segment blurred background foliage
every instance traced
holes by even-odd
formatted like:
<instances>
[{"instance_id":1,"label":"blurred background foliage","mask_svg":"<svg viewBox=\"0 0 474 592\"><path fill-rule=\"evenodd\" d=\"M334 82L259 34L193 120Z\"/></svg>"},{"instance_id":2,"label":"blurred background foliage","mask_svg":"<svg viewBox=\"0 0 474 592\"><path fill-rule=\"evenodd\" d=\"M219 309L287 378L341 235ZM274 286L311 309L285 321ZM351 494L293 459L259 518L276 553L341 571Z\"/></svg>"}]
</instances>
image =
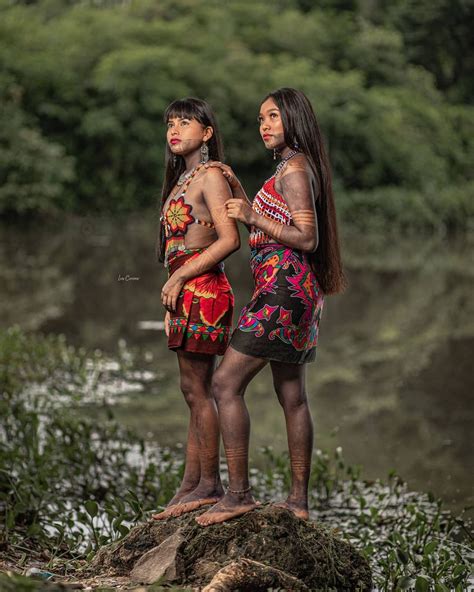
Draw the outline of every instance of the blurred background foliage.
<instances>
[{"instance_id":1,"label":"blurred background foliage","mask_svg":"<svg viewBox=\"0 0 474 592\"><path fill-rule=\"evenodd\" d=\"M6 216L59 213L122 212L159 206L164 157L163 110L173 99L191 95L207 99L216 111L225 142L226 159L253 192L273 167L259 137L256 119L260 102L267 92L281 86L294 86L306 92L312 101L328 143L335 179L340 216L350 224L380 228L465 230L471 227L474 211L472 168L474 152L473 106L474 62L472 31L474 4L468 0L323 0L317 3L310 0L227 0L141 0L125 2L24 1L0 0L0 213Z\"/></svg>"}]
</instances>

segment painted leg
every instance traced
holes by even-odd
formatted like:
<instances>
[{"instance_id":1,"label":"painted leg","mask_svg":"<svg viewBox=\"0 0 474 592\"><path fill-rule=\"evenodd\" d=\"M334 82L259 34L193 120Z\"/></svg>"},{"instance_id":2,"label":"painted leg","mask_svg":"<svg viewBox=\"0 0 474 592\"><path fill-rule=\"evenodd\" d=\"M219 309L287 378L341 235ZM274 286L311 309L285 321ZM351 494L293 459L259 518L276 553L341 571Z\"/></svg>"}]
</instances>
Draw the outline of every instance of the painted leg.
<instances>
[{"instance_id":1,"label":"painted leg","mask_svg":"<svg viewBox=\"0 0 474 592\"><path fill-rule=\"evenodd\" d=\"M305 389L305 369L303 365L271 363L275 389L285 414L291 468L292 484L288 499L274 505L291 510L297 517L305 520L309 519L308 502L308 488L311 469L311 461L313 445L313 424Z\"/></svg>"},{"instance_id":2,"label":"painted leg","mask_svg":"<svg viewBox=\"0 0 474 592\"><path fill-rule=\"evenodd\" d=\"M198 482L194 489L181 498L169 511L170 516L176 517L199 508L204 505L214 504L224 495L219 473L219 425L216 404L211 393L211 382L215 364L215 356L192 354L180 351L178 356L181 375L181 387L192 413L195 432L199 450L200 474Z\"/></svg>"},{"instance_id":3,"label":"painted leg","mask_svg":"<svg viewBox=\"0 0 474 592\"><path fill-rule=\"evenodd\" d=\"M220 366L215 372L212 383L212 391L219 410L219 421L225 449L229 473L229 488L223 498L205 513L197 517L196 521L203 526L223 522L252 510L257 506L249 488L248 465L248 451L250 428L250 419L244 399L245 390L249 382L267 364L264 360L245 355L229 347Z\"/></svg>"}]
</instances>

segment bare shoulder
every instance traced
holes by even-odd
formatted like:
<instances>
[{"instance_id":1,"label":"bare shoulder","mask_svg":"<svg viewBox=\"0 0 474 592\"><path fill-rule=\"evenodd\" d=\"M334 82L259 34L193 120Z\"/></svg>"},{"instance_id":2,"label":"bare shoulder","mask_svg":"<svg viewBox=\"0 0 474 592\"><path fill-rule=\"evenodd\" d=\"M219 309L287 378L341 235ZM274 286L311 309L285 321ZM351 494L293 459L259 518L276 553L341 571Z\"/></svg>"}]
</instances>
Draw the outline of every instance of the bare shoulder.
<instances>
[{"instance_id":1,"label":"bare shoulder","mask_svg":"<svg viewBox=\"0 0 474 592\"><path fill-rule=\"evenodd\" d=\"M307 156L303 153L299 153L286 162L282 168L280 172L280 176L285 176L292 173L300 172L311 174L311 167L308 160Z\"/></svg>"},{"instance_id":2,"label":"bare shoulder","mask_svg":"<svg viewBox=\"0 0 474 592\"><path fill-rule=\"evenodd\" d=\"M218 166L222 164L220 161L208 161L209 164L215 165L211 167L203 167L201 175L204 185L215 184L225 180L222 169Z\"/></svg>"},{"instance_id":3,"label":"bare shoulder","mask_svg":"<svg viewBox=\"0 0 474 592\"><path fill-rule=\"evenodd\" d=\"M224 176L222 173L222 170L219 165L224 164L218 160L209 160L207 164L214 166L203 167L203 171L202 176L206 179L218 179Z\"/></svg>"}]
</instances>

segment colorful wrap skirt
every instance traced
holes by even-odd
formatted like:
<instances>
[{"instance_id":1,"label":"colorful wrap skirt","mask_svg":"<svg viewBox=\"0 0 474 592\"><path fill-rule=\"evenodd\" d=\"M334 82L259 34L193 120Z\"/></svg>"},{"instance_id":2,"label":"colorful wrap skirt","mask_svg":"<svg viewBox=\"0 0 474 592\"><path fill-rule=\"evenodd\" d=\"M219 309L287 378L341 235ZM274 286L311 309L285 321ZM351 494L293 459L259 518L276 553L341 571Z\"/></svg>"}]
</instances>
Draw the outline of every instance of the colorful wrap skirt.
<instances>
[{"instance_id":1,"label":"colorful wrap skirt","mask_svg":"<svg viewBox=\"0 0 474 592\"><path fill-rule=\"evenodd\" d=\"M168 345L170 349L213 355L223 355L227 347L232 329L232 321L234 305L234 296L230 285L224 271L223 262L210 270L186 282L178 298L176 310L170 314ZM175 252L171 255L168 261L169 276L175 271L200 254L202 249Z\"/></svg>"},{"instance_id":2,"label":"colorful wrap skirt","mask_svg":"<svg viewBox=\"0 0 474 592\"><path fill-rule=\"evenodd\" d=\"M251 301L242 311L230 343L233 348L242 353L269 360L300 364L315 360L319 327L324 301L324 295L305 253L277 244L266 244L251 250L251 267L255 284L255 288Z\"/></svg>"}]
</instances>

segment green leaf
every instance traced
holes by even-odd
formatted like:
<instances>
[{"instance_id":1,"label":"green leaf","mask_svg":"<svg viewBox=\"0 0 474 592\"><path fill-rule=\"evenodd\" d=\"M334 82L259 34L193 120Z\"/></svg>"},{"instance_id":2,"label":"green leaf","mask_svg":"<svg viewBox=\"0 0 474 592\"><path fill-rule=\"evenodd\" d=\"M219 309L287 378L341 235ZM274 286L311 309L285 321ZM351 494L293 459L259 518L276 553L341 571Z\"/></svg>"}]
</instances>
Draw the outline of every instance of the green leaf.
<instances>
[{"instance_id":1,"label":"green leaf","mask_svg":"<svg viewBox=\"0 0 474 592\"><path fill-rule=\"evenodd\" d=\"M458 565L454 568L453 573L453 577L457 578L456 577L464 573L465 571L465 566L463 565Z\"/></svg>"},{"instance_id":2,"label":"green leaf","mask_svg":"<svg viewBox=\"0 0 474 592\"><path fill-rule=\"evenodd\" d=\"M418 576L416 579L415 586L415 592L429 592L429 581L426 577L422 576Z\"/></svg>"},{"instance_id":3,"label":"green leaf","mask_svg":"<svg viewBox=\"0 0 474 592\"><path fill-rule=\"evenodd\" d=\"M396 552L398 557L401 562L405 565L408 563L409 558L406 552L403 550L399 548L397 548Z\"/></svg>"},{"instance_id":4,"label":"green leaf","mask_svg":"<svg viewBox=\"0 0 474 592\"><path fill-rule=\"evenodd\" d=\"M119 526L118 529L121 535L124 536L129 533L129 528L123 524Z\"/></svg>"},{"instance_id":5,"label":"green leaf","mask_svg":"<svg viewBox=\"0 0 474 592\"><path fill-rule=\"evenodd\" d=\"M438 545L437 541L431 541L424 546L423 552L424 556L427 556L434 552Z\"/></svg>"},{"instance_id":6,"label":"green leaf","mask_svg":"<svg viewBox=\"0 0 474 592\"><path fill-rule=\"evenodd\" d=\"M415 581L411 576L404 576L398 580L397 585L397 590L409 590L414 585Z\"/></svg>"},{"instance_id":7,"label":"green leaf","mask_svg":"<svg viewBox=\"0 0 474 592\"><path fill-rule=\"evenodd\" d=\"M448 588L443 584L442 583L438 583L436 584L435 585L435 592L450 592Z\"/></svg>"},{"instance_id":8,"label":"green leaf","mask_svg":"<svg viewBox=\"0 0 474 592\"><path fill-rule=\"evenodd\" d=\"M90 517L94 518L98 513L98 505L96 501L92 500L87 500L84 505L86 510Z\"/></svg>"}]
</instances>

